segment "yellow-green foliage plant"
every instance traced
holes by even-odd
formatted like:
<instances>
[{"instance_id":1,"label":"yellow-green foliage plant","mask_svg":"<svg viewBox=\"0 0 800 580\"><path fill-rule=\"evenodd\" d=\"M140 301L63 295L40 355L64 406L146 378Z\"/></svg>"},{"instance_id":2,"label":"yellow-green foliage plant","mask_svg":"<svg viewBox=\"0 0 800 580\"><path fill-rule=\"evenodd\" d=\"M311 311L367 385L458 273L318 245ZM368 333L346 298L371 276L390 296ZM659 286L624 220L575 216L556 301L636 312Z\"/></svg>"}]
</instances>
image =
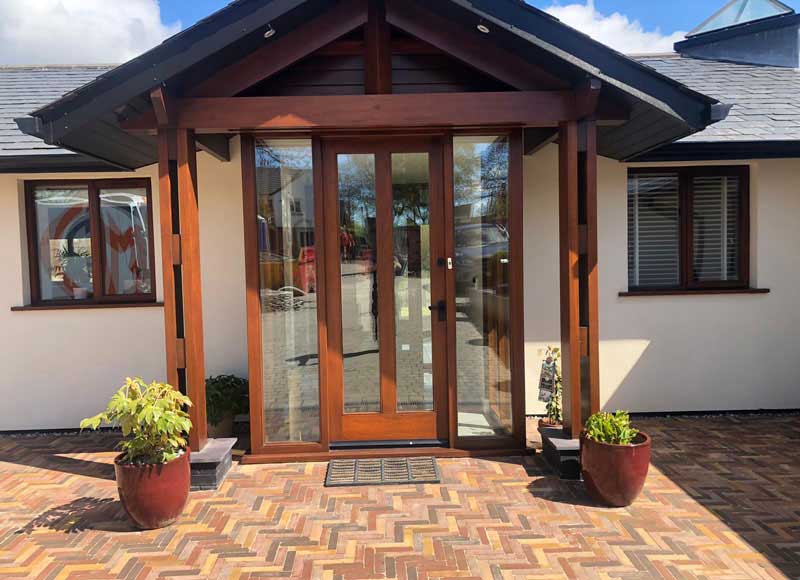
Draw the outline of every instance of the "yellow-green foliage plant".
<instances>
[{"instance_id":1,"label":"yellow-green foliage plant","mask_svg":"<svg viewBox=\"0 0 800 580\"><path fill-rule=\"evenodd\" d=\"M80 425L81 429L97 429L104 424L120 428L125 439L119 445L124 454L122 463L145 464L163 464L175 459L186 449L187 443L185 436L193 426L186 409L192 405L190 399L168 384L153 382L149 384L138 378L127 378L125 383L111 398L105 411L81 421Z\"/></svg>"},{"instance_id":2,"label":"yellow-green foliage plant","mask_svg":"<svg viewBox=\"0 0 800 580\"><path fill-rule=\"evenodd\" d=\"M586 436L591 439L598 442L617 445L630 445L640 432L631 426L629 413L626 411L619 410L614 413L601 412L591 415L585 425Z\"/></svg>"}]
</instances>

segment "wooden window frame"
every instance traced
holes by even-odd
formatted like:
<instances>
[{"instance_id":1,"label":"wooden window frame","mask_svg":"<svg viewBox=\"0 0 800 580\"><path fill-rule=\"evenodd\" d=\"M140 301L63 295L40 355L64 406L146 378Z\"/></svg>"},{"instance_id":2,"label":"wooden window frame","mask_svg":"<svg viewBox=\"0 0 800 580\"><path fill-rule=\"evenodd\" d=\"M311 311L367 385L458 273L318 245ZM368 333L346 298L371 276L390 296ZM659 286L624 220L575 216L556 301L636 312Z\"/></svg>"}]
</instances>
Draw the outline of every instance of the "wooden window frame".
<instances>
[{"instance_id":1,"label":"wooden window frame","mask_svg":"<svg viewBox=\"0 0 800 580\"><path fill-rule=\"evenodd\" d=\"M632 286L622 295L634 295L674 293L713 293L722 290L734 291L750 289L750 167L746 165L728 165L722 166L641 167L629 168L627 178L635 175L660 174L675 174L679 181L679 284L667 286ZM738 280L698 281L694 278L693 243L693 221L692 217L693 199L691 184L692 178L705 176L739 177L739 185L740 207L738 228L739 240L739 276Z\"/></svg>"},{"instance_id":2,"label":"wooden window frame","mask_svg":"<svg viewBox=\"0 0 800 580\"><path fill-rule=\"evenodd\" d=\"M138 305L155 304L157 283L155 262L153 205L151 181L147 178L34 180L25 180L25 209L27 236L30 290L30 307L67 307L78 308L85 307ZM51 300L42 299L39 272L39 257L38 234L35 206L35 189L41 187L74 187L85 186L88 191L90 230L92 253L92 274L94 290L92 298L65 300L61 299ZM149 255L152 279L151 283L152 291L146 294L126 295L106 294L105 281L104 277L106 261L100 211L99 194L100 189L125 188L142 188L146 190L147 204Z\"/></svg>"}]
</instances>

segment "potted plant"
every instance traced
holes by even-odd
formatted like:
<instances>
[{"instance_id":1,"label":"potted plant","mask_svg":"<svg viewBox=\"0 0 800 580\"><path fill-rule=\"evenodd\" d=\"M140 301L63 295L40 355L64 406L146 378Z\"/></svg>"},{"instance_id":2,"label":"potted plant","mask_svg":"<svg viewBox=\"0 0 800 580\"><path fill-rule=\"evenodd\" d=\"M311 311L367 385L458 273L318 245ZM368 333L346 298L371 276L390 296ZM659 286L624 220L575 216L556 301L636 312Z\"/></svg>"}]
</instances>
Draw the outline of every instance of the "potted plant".
<instances>
[{"instance_id":1,"label":"potted plant","mask_svg":"<svg viewBox=\"0 0 800 580\"><path fill-rule=\"evenodd\" d=\"M554 427L560 427L562 423L562 391L563 383L560 364L561 353L559 348L548 346L545 355L545 364L552 368L553 378L552 377L553 389L549 399L546 403L546 413L545 417L539 420L538 425L540 433L543 428Z\"/></svg>"},{"instance_id":2,"label":"potted plant","mask_svg":"<svg viewBox=\"0 0 800 580\"><path fill-rule=\"evenodd\" d=\"M247 380L233 375L210 376L206 381L206 399L209 436L213 438L230 437L233 432L234 417L239 414L249 413L249 384Z\"/></svg>"},{"instance_id":3,"label":"potted plant","mask_svg":"<svg viewBox=\"0 0 800 580\"><path fill-rule=\"evenodd\" d=\"M112 397L105 411L81 421L80 427L94 430L104 424L120 427L124 438L119 445L123 452L115 458L114 465L119 497L128 515L142 530L164 527L174 522L181 514L187 501L190 485L189 449L185 436L193 426L185 409L192 401L170 385L154 382L148 385L141 378L129 379Z\"/></svg>"},{"instance_id":4,"label":"potted plant","mask_svg":"<svg viewBox=\"0 0 800 580\"><path fill-rule=\"evenodd\" d=\"M597 413L588 418L580 440L580 455L582 476L589 495L596 501L614 507L624 507L633 503L643 489L649 467L651 442L650 436L631 427L629 414L623 410L615 413Z\"/></svg>"}]
</instances>

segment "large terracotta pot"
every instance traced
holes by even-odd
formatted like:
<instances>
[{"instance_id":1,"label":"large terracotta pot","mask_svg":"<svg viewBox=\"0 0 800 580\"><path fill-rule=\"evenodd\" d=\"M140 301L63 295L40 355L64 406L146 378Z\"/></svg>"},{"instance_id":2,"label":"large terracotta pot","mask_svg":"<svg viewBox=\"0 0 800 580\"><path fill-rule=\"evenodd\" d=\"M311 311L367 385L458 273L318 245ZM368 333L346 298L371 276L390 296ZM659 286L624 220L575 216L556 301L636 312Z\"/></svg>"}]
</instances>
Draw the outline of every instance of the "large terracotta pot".
<instances>
[{"instance_id":1,"label":"large terracotta pot","mask_svg":"<svg viewBox=\"0 0 800 580\"><path fill-rule=\"evenodd\" d=\"M131 519L142 529L154 529L170 525L180 516L187 502L190 486L190 477L189 448L184 454L165 464L151 465L139 465L120 463L123 455L118 456L115 461L115 473L120 500Z\"/></svg>"},{"instance_id":2,"label":"large terracotta pot","mask_svg":"<svg viewBox=\"0 0 800 580\"><path fill-rule=\"evenodd\" d=\"M616 445L597 442L589 438L583 433L580 439L580 455L582 476L588 493L595 501L614 507L630 506L642 491L649 468L651 440L647 434L640 432L631 445Z\"/></svg>"}]
</instances>

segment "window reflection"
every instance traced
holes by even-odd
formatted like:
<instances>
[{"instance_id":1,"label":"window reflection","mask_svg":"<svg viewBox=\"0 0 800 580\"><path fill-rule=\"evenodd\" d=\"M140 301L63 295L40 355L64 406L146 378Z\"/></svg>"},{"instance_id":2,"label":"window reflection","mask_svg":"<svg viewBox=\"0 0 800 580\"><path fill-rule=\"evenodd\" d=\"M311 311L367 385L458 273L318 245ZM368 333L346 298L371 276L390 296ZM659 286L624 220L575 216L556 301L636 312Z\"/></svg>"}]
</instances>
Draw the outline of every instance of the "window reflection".
<instances>
[{"instance_id":1,"label":"window reflection","mask_svg":"<svg viewBox=\"0 0 800 580\"><path fill-rule=\"evenodd\" d=\"M375 159L372 154L339 154L337 158L338 180L338 199L341 282L341 302L344 380L344 409L345 413L376 412L381 411L378 311L378 283L376 263L376 214Z\"/></svg>"},{"instance_id":2,"label":"window reflection","mask_svg":"<svg viewBox=\"0 0 800 580\"><path fill-rule=\"evenodd\" d=\"M263 140L256 144L256 183L257 187L259 263L262 319L264 438L267 442L319 440L319 374L317 308L315 208L311 144L307 141L283 140Z\"/></svg>"},{"instance_id":3,"label":"window reflection","mask_svg":"<svg viewBox=\"0 0 800 580\"><path fill-rule=\"evenodd\" d=\"M93 282L93 271L88 188L84 185L72 188L68 187L36 187L34 191L34 204L38 249L39 284L40 296L42 300L88 299L94 295Z\"/></svg>"},{"instance_id":4,"label":"window reflection","mask_svg":"<svg viewBox=\"0 0 800 580\"><path fill-rule=\"evenodd\" d=\"M456 293L456 337L458 409L458 436L483 436L510 435L512 429L511 406L509 281L510 277L508 221L508 141L506 137L455 137L454 142L454 190Z\"/></svg>"},{"instance_id":5,"label":"window reflection","mask_svg":"<svg viewBox=\"0 0 800 580\"><path fill-rule=\"evenodd\" d=\"M152 292L152 273L150 261L150 248L147 228L149 222L147 192L145 188L132 188L128 189L101 189L99 194L104 258L104 287L106 295L129 295L148 294Z\"/></svg>"}]
</instances>

